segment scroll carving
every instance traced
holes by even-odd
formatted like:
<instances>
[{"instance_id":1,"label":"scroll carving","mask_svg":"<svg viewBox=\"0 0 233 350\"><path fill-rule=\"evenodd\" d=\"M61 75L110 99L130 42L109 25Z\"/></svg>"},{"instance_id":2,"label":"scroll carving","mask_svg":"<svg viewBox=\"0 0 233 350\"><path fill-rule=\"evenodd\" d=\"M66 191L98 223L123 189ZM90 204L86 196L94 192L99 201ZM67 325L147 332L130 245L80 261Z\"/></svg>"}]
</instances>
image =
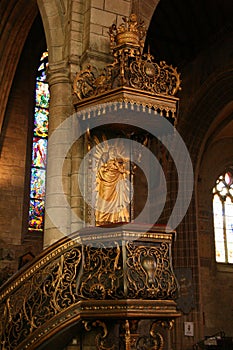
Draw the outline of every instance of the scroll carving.
<instances>
[{"instance_id":1,"label":"scroll carving","mask_svg":"<svg viewBox=\"0 0 233 350\"><path fill-rule=\"evenodd\" d=\"M148 53L132 62L128 63L127 61L129 57L126 58L121 55L119 59L123 60L123 62L116 61L112 64L108 65L103 71L100 76L96 76L93 71L93 69L90 65L79 73L75 78L73 86L74 92L78 98L80 100L103 93L122 86L134 88L140 90L147 91L153 94L160 94L174 96L180 88L181 81L180 80L180 76L175 67L167 65L165 61L162 61L158 63L154 62L153 56ZM122 84L122 79L119 79L120 70L123 70L124 84ZM121 65L124 68L120 69Z\"/></svg>"},{"instance_id":2,"label":"scroll carving","mask_svg":"<svg viewBox=\"0 0 233 350\"><path fill-rule=\"evenodd\" d=\"M131 311L141 313L145 316L148 309L153 314L176 315L175 304L171 299L175 296L177 287L171 265L169 250L171 234L155 233L156 242L146 242L126 239L124 235L136 234L136 232L121 232L117 229L111 232L113 239L109 239L108 234L100 239L95 235L89 233L92 244L81 245L77 242L69 240L50 251L37 261L9 284L0 293L0 311L2 316L0 320L0 339L3 349L14 350L32 349L43 337L47 338L50 331L54 332L55 328L63 327L64 323L71 322L84 315L92 319L96 315L100 320L106 317L110 320L112 313L117 317L123 313L128 315ZM101 327L102 331L96 339L97 350L114 350L106 341L106 330L103 324L97 323L91 327ZM126 324L126 339L129 347L135 346L138 338L137 332ZM159 349L161 342L158 335L153 333ZM144 233L146 240L153 236L153 233Z\"/></svg>"},{"instance_id":3,"label":"scroll carving","mask_svg":"<svg viewBox=\"0 0 233 350\"><path fill-rule=\"evenodd\" d=\"M1 324L1 328L3 329L1 341L4 345L6 349L15 349L22 341L54 316L71 305L77 297L75 293L75 281L77 272L81 259L81 252L79 248L74 248L58 258L54 260L52 264L47 265L36 273L13 294L8 297L2 314L3 316Z\"/></svg>"},{"instance_id":4,"label":"scroll carving","mask_svg":"<svg viewBox=\"0 0 233 350\"><path fill-rule=\"evenodd\" d=\"M122 257L122 253L118 243L113 243L115 247L107 248L103 247L96 247L84 246L84 260L81 280L80 280L78 289L78 293L81 298L86 299L114 299L123 297L123 292L122 288L123 282Z\"/></svg>"},{"instance_id":5,"label":"scroll carving","mask_svg":"<svg viewBox=\"0 0 233 350\"><path fill-rule=\"evenodd\" d=\"M98 333L95 339L96 347L97 350L112 350L116 349L116 348L115 344L109 345L107 339L108 335L108 331L107 327L105 323L99 320L92 322L84 322L84 326L86 331L92 331L90 330L94 327L97 327L102 329L102 331Z\"/></svg>"},{"instance_id":6,"label":"scroll carving","mask_svg":"<svg viewBox=\"0 0 233 350\"><path fill-rule=\"evenodd\" d=\"M146 31L143 22L138 22L136 14L131 14L129 18L123 17L123 23L118 27L114 24L109 28L110 42L110 48L114 58L114 62L106 66L99 76L94 73L94 69L89 65L77 74L73 83L73 90L79 101L80 100L103 93L119 87L128 87L149 92L154 95L159 94L167 96L174 96L180 88L181 80L176 68L168 65L163 61L156 63L153 57L149 52L145 54L142 53L144 43L144 39Z\"/></svg>"},{"instance_id":7,"label":"scroll carving","mask_svg":"<svg viewBox=\"0 0 233 350\"><path fill-rule=\"evenodd\" d=\"M126 272L128 284L128 297L138 298L173 299L176 295L178 289L174 274L172 270L169 254L169 246L167 243L163 243L157 246L152 247L148 246L136 245L129 241L126 246L127 254L127 270Z\"/></svg>"}]
</instances>

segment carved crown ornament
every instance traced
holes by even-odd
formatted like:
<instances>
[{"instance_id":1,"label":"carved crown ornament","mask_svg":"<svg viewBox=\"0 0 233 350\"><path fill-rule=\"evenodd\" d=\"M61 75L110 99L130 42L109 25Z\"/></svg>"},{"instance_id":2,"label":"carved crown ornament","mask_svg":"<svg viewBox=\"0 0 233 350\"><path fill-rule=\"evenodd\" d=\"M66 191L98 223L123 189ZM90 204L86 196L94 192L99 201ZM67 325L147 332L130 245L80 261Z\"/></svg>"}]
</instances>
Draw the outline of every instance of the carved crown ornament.
<instances>
[{"instance_id":1,"label":"carved crown ornament","mask_svg":"<svg viewBox=\"0 0 233 350\"><path fill-rule=\"evenodd\" d=\"M144 41L146 33L144 22L138 21L136 14L131 14L129 18L123 17L123 22L118 27L115 23L109 28L110 46L110 50L113 57L113 63L106 65L100 74L96 74L94 67L89 65L84 69L77 73L73 83L73 91L76 98L75 107L77 109L101 102L128 102L143 105L153 109L166 117L171 117L175 119L175 115L177 110L178 99L175 95L180 88L181 81L180 75L175 68L163 61L158 63L154 61L154 57L149 52L143 54Z\"/></svg>"}]
</instances>

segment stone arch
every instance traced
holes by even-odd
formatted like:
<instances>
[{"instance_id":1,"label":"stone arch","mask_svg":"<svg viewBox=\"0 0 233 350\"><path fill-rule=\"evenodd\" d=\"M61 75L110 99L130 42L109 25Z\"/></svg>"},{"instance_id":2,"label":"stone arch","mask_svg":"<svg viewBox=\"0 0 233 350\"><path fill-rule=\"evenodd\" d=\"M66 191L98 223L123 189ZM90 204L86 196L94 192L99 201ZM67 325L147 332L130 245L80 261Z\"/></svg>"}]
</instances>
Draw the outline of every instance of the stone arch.
<instances>
[{"instance_id":1,"label":"stone arch","mask_svg":"<svg viewBox=\"0 0 233 350\"><path fill-rule=\"evenodd\" d=\"M5 68L1 69L0 76L1 85L0 86L1 91L0 100L1 109L0 114L0 133L3 126L5 111L7 104L8 98L13 80L23 47L33 22L35 19L38 12L36 1L31 1L23 0L15 1L11 0L10 2L5 2L1 9L1 35L0 50L2 54L0 58L0 66Z\"/></svg>"},{"instance_id":2,"label":"stone arch","mask_svg":"<svg viewBox=\"0 0 233 350\"><path fill-rule=\"evenodd\" d=\"M212 191L215 183L218 177L228 166L232 166L233 152L233 139L232 135L233 125L233 101L228 101L220 109L218 114L213 117L212 122L206 133L200 149L200 153L196 169L196 200L198 209L196 213L199 251L202 270L200 274L201 284L200 282L203 307L203 312L206 316L206 333L210 334L217 329L224 323L224 331L230 334L231 330L230 324L232 324L232 316L227 311L227 307L231 302L231 293L225 295L224 299L216 297L224 284L224 290L231 290L232 279L229 278L227 272L232 272L232 266L226 264L224 270L221 264L216 264L215 251L215 244L213 208L213 195ZM214 292L210 303L207 296L210 289ZM212 327L210 319L215 319L215 328L210 328ZM210 270L219 272L211 275ZM209 273L208 282L205 277Z\"/></svg>"},{"instance_id":3,"label":"stone arch","mask_svg":"<svg viewBox=\"0 0 233 350\"><path fill-rule=\"evenodd\" d=\"M206 133L205 137L201 145L199 158L198 159L197 168L198 170L205 158L205 154L207 149L213 144L220 141L221 139L226 138L232 137L230 134L232 130L233 120L232 122L233 110L233 99L232 101L227 102L225 106L221 109L217 116L215 117ZM222 171L222 167L226 161L226 159L216 163L215 161L216 172L219 173ZM214 185L214 177L212 180ZM230 158L230 159L232 163L232 158Z\"/></svg>"},{"instance_id":4,"label":"stone arch","mask_svg":"<svg viewBox=\"0 0 233 350\"><path fill-rule=\"evenodd\" d=\"M136 1L132 0L132 9L133 11L135 7L136 12L138 9L140 17L144 20L146 27L148 28L153 15L156 8L160 0L140 0Z\"/></svg>"},{"instance_id":5,"label":"stone arch","mask_svg":"<svg viewBox=\"0 0 233 350\"><path fill-rule=\"evenodd\" d=\"M65 29L64 27L67 13L67 9L64 1L60 1L54 0L49 1L39 0L38 3L39 10L41 15L44 27L47 45L49 52L49 59L50 63L58 62L64 60L65 33Z\"/></svg>"},{"instance_id":6,"label":"stone arch","mask_svg":"<svg viewBox=\"0 0 233 350\"><path fill-rule=\"evenodd\" d=\"M194 163L194 166L197 167L201 154L200 150L203 150L206 140L209 136L209 129L213 123L222 118L222 110L228 110L232 104L233 84L232 80L233 70L233 66L232 66L217 75L213 74L200 88L195 97L195 99L189 109L188 108L183 116L179 126L179 130L184 136ZM195 122L195 128L191 126Z\"/></svg>"}]
</instances>

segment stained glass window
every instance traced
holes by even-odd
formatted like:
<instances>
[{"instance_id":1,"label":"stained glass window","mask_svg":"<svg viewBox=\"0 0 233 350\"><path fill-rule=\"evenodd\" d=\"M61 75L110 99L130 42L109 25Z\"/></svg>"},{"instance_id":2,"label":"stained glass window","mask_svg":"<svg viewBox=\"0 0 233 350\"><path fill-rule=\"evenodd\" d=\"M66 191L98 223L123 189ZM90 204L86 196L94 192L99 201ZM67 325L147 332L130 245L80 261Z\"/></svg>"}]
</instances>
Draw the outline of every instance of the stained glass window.
<instances>
[{"instance_id":1,"label":"stained glass window","mask_svg":"<svg viewBox=\"0 0 233 350\"><path fill-rule=\"evenodd\" d=\"M233 169L231 168L219 176L217 180L213 189L213 207L214 223L215 241L215 245L216 261L220 263L226 263L233 264Z\"/></svg>"},{"instance_id":2,"label":"stained glass window","mask_svg":"<svg viewBox=\"0 0 233 350\"><path fill-rule=\"evenodd\" d=\"M42 232L44 228L44 211L45 189L46 172L47 150L48 124L49 110L48 111L50 97L48 85L46 81L46 69L48 65L48 52L44 52L41 57L36 80L35 93L35 106L34 113L33 136L32 146L31 165L30 190L30 197L29 214L28 227L29 231Z\"/></svg>"}]
</instances>

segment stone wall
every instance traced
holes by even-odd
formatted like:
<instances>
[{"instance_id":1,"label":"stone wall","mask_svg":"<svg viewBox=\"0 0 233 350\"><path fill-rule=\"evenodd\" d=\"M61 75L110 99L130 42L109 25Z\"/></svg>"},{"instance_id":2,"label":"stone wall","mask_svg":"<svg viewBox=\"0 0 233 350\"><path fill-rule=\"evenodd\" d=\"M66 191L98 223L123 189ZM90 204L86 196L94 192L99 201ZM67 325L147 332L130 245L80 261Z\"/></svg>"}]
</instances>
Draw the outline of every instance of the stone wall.
<instances>
[{"instance_id":1,"label":"stone wall","mask_svg":"<svg viewBox=\"0 0 233 350\"><path fill-rule=\"evenodd\" d=\"M192 267L195 289L195 297L196 309L193 314L188 317L184 317L183 321L194 321L194 328L202 330L198 337L202 338L205 335L210 335L223 330L228 336L232 336L232 311L228 307L231 302L233 276L232 266L226 270L219 269L220 265L215 262L213 223L212 210L212 188L217 178L227 165L232 164L232 135L230 123L233 111L232 100L233 87L232 80L232 63L230 57L229 50L232 46L232 34L223 40L218 39L201 52L199 56L183 69L181 73L183 77L182 88L180 95L180 105L178 129L185 141L193 161L195 180L194 194L192 203L184 221L177 229L177 240L175 252L175 265Z\"/></svg>"},{"instance_id":2,"label":"stone wall","mask_svg":"<svg viewBox=\"0 0 233 350\"><path fill-rule=\"evenodd\" d=\"M232 336L232 311L230 307L232 302L233 268L224 264L215 264L215 248L213 243L214 239L213 217L212 204L212 189L220 173L223 172L227 165L232 164L233 150L233 139L226 136L217 140L213 140L206 150L200 167L198 188L199 220L199 230L200 264L203 310L205 334L213 334L223 330L228 336ZM220 127L218 132L222 133Z\"/></svg>"},{"instance_id":3,"label":"stone wall","mask_svg":"<svg viewBox=\"0 0 233 350\"><path fill-rule=\"evenodd\" d=\"M42 248L42 235L30 237L27 230L27 219L29 207L29 184L32 135L32 129L34 101L35 78L39 60L39 51L43 45L36 35L36 31L41 37L41 30L36 26L41 26L41 22L38 19L35 23L35 32L30 35L29 39L26 43L17 68L14 80L9 97L1 137L1 145L0 176L1 180L0 195L1 199L0 204L0 230L1 234L0 251L0 282L2 282L20 267L20 257L30 252L34 256L38 254ZM33 47L32 42L33 37L37 48ZM35 53L38 49L38 54Z\"/></svg>"}]
</instances>

